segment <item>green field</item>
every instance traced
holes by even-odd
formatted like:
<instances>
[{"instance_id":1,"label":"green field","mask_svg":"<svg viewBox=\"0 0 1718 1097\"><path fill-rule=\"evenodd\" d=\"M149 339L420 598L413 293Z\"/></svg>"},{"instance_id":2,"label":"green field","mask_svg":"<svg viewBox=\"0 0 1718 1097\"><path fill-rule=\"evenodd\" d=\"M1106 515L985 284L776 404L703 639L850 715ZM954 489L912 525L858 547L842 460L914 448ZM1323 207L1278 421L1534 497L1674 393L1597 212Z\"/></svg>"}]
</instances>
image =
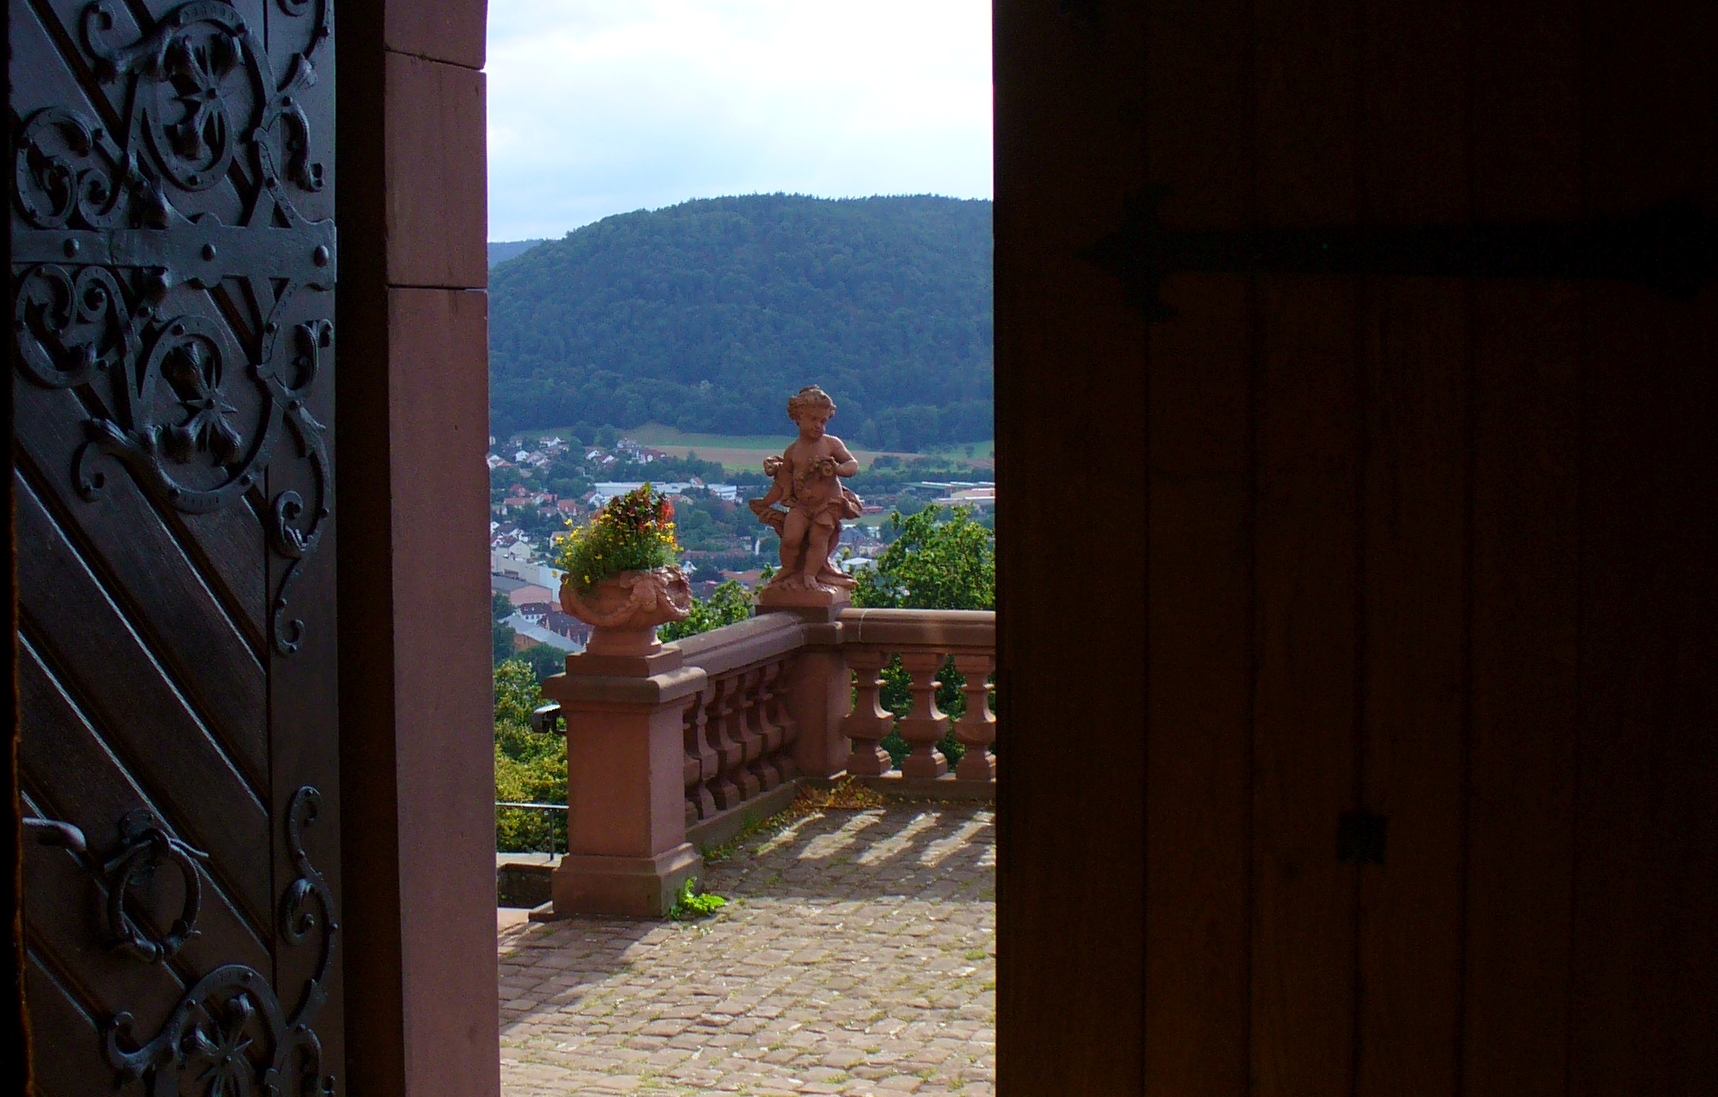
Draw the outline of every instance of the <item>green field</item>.
<instances>
[{"instance_id":1,"label":"green field","mask_svg":"<svg viewBox=\"0 0 1718 1097\"><path fill-rule=\"evenodd\" d=\"M725 435L684 433L672 427L653 423L617 432L618 436L628 438L681 458L694 451L700 459L720 462L728 470L760 469L764 457L781 453L794 436L790 425L776 436ZM990 466L993 455L993 442L973 443L971 459L976 469ZM539 438L552 435L566 437L572 433L570 426L523 432L525 438ZM854 456L865 466L886 452L854 448ZM967 459L964 446L953 446L938 450L937 454L958 460ZM917 455L903 453L897 455L905 458Z\"/></svg>"}]
</instances>

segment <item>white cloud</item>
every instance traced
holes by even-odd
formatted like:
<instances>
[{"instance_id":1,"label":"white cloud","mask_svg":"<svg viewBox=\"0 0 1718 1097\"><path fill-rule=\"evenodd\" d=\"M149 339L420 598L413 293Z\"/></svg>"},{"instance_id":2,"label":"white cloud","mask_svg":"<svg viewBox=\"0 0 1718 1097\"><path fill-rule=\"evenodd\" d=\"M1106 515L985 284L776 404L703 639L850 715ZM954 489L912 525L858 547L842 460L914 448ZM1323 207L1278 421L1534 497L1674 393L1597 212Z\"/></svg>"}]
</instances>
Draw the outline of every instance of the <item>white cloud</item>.
<instances>
[{"instance_id":1,"label":"white cloud","mask_svg":"<svg viewBox=\"0 0 1718 1097\"><path fill-rule=\"evenodd\" d=\"M969 198L991 196L990 2L984 0L490 0L488 63L490 240L553 236L613 213L724 194L783 191L832 196L929 192Z\"/></svg>"}]
</instances>

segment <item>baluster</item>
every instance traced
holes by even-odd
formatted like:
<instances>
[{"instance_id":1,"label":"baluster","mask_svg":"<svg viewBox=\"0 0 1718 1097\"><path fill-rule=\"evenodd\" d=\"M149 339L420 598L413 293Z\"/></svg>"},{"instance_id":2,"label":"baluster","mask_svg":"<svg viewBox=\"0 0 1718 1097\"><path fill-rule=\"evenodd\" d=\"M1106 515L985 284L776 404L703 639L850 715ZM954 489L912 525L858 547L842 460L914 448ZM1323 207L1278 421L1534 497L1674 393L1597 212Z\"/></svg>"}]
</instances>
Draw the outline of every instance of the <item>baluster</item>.
<instances>
[{"instance_id":1,"label":"baluster","mask_svg":"<svg viewBox=\"0 0 1718 1097\"><path fill-rule=\"evenodd\" d=\"M727 679L723 714L724 733L737 752L727 776L738 788L741 802L757 796L762 787L759 777L750 767L749 763L757 758L760 743L753 737L747 724L748 700L744 674L736 674Z\"/></svg>"},{"instance_id":2,"label":"baluster","mask_svg":"<svg viewBox=\"0 0 1718 1097\"><path fill-rule=\"evenodd\" d=\"M719 680L715 686L715 696L708 715L708 732L711 744L718 759L718 773L713 785L713 796L718 807L724 810L737 806L743 799L742 792L737 782L739 767L743 759L743 746L730 737L730 715L735 702L736 682L732 677Z\"/></svg>"},{"instance_id":3,"label":"baluster","mask_svg":"<svg viewBox=\"0 0 1718 1097\"><path fill-rule=\"evenodd\" d=\"M945 658L936 652L913 652L902 654L902 667L910 674L911 706L908 714L899 721L896 729L912 749L900 768L904 778L936 778L948 773L947 759L934 745L948 733L949 718L937 708L935 694L940 684L935 677Z\"/></svg>"},{"instance_id":4,"label":"baluster","mask_svg":"<svg viewBox=\"0 0 1718 1097\"><path fill-rule=\"evenodd\" d=\"M779 786L782 779L772 760L771 728L767 716L765 685L767 674L763 666L747 674L746 705L747 738L748 748L755 743L756 757L750 768L758 776L762 791L767 792ZM775 731L775 738L779 743L779 731Z\"/></svg>"},{"instance_id":5,"label":"baluster","mask_svg":"<svg viewBox=\"0 0 1718 1097\"><path fill-rule=\"evenodd\" d=\"M880 705L882 683L881 672L889 658L888 653L871 651L853 651L848 660L855 674L856 696L853 711L843 719L842 732L853 742L846 764L848 775L876 776L887 773L892 767L892 759L878 742L887 736L894 723L894 716Z\"/></svg>"},{"instance_id":6,"label":"baluster","mask_svg":"<svg viewBox=\"0 0 1718 1097\"><path fill-rule=\"evenodd\" d=\"M786 659L769 665L766 680L766 702L773 726L778 734L773 763L784 781L796 778L800 772L793 756L793 745L799 735L798 724L789 711L785 700L791 660Z\"/></svg>"},{"instance_id":7,"label":"baluster","mask_svg":"<svg viewBox=\"0 0 1718 1097\"><path fill-rule=\"evenodd\" d=\"M954 656L955 667L964 677L965 712L955 723L955 738L967 749L956 769L957 779L994 782L996 773L996 759L986 750L996 738L996 719L989 705L989 685L987 680L995 667L994 653L977 653Z\"/></svg>"},{"instance_id":8,"label":"baluster","mask_svg":"<svg viewBox=\"0 0 1718 1097\"><path fill-rule=\"evenodd\" d=\"M717 773L718 757L707 741L707 720L706 707L711 692L707 687L694 696L686 714L685 731L688 826L699 819L708 818L717 810L710 784Z\"/></svg>"}]
</instances>

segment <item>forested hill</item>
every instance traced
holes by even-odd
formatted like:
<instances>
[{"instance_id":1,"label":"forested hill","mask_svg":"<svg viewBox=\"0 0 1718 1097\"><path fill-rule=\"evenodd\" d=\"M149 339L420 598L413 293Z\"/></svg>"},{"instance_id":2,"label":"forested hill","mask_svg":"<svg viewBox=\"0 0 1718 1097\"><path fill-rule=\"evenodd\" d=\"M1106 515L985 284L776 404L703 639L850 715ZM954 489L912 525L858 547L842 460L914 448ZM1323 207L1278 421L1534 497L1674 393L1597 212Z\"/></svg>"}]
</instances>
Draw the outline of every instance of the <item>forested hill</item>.
<instances>
[{"instance_id":1,"label":"forested hill","mask_svg":"<svg viewBox=\"0 0 1718 1097\"><path fill-rule=\"evenodd\" d=\"M487 266L492 269L498 264L513 258L546 241L540 238L517 241L487 242Z\"/></svg>"},{"instance_id":2,"label":"forested hill","mask_svg":"<svg viewBox=\"0 0 1718 1097\"><path fill-rule=\"evenodd\" d=\"M992 431L992 203L923 196L830 200L780 194L695 200L665 209L613 216L528 251L491 271L490 326L492 433L583 423L628 428L653 420L691 432L731 434L785 433L785 397L807 383L821 384L838 400L833 432L871 447L906 449L988 439Z\"/></svg>"}]
</instances>

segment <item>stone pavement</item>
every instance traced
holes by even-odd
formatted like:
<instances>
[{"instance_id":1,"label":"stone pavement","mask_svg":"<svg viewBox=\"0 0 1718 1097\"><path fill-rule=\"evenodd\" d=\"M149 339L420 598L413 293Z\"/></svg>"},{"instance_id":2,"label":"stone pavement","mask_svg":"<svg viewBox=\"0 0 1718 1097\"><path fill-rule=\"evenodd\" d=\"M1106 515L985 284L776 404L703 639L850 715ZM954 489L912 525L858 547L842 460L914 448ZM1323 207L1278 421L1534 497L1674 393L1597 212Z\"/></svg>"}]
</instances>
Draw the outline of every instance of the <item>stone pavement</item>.
<instances>
[{"instance_id":1,"label":"stone pavement","mask_svg":"<svg viewBox=\"0 0 1718 1097\"><path fill-rule=\"evenodd\" d=\"M499 933L502 1079L505 1097L628 1093L637 1095L704 1094L990 1095L994 1092L995 998L994 813L990 805L920 804L861 810L813 810L774 835L757 834L705 870L704 886L731 901L717 916L695 924L588 919L504 926Z\"/></svg>"}]
</instances>

